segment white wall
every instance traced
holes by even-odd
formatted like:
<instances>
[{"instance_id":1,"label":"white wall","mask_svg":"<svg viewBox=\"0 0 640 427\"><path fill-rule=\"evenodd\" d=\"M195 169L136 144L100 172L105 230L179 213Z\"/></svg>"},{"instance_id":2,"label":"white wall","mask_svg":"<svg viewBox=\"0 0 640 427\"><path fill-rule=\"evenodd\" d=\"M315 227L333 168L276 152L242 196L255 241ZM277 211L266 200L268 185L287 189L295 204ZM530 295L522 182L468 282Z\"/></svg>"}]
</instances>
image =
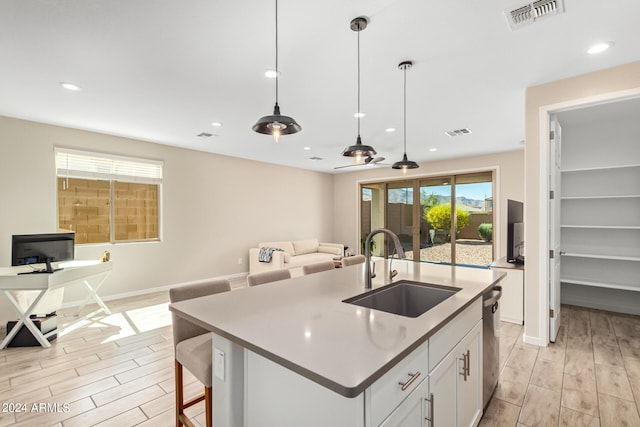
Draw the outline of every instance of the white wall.
<instances>
[{"instance_id":1,"label":"white wall","mask_svg":"<svg viewBox=\"0 0 640 427\"><path fill-rule=\"evenodd\" d=\"M543 137L548 134L548 113L566 108L640 93L640 61L629 64L526 89L525 146L525 228L526 240L525 297L525 342L547 346L549 333L548 328L549 297L548 286L548 179L548 139Z\"/></svg>"},{"instance_id":2,"label":"white wall","mask_svg":"<svg viewBox=\"0 0 640 427\"><path fill-rule=\"evenodd\" d=\"M421 163L420 168L408 171L406 175L389 167L369 168L365 171L336 175L334 179L334 236L337 241L358 250L360 239L358 235L358 225L359 183L422 177L482 170L497 169L496 191L494 195L495 205L498 210L496 232L493 237L497 245L498 258L506 256L506 199L512 199L520 201L524 201L524 154L521 150L481 156L460 158L442 161Z\"/></svg>"},{"instance_id":3,"label":"white wall","mask_svg":"<svg viewBox=\"0 0 640 427\"><path fill-rule=\"evenodd\" d=\"M54 147L58 146L160 160L164 161L164 182L162 190L162 240L158 242L89 245L76 247L76 259L98 259L104 250L109 250L114 264L113 272L100 293L105 296L133 293L199 278L234 275L248 271L248 249L261 241L315 237L323 241L333 241L333 175L149 143L141 141L8 118L0 116L0 265L11 265L11 238L12 234L55 232L57 228ZM4 298L0 298L0 326L16 316ZM65 301L77 301L82 294L71 289L65 293Z\"/></svg>"}]
</instances>

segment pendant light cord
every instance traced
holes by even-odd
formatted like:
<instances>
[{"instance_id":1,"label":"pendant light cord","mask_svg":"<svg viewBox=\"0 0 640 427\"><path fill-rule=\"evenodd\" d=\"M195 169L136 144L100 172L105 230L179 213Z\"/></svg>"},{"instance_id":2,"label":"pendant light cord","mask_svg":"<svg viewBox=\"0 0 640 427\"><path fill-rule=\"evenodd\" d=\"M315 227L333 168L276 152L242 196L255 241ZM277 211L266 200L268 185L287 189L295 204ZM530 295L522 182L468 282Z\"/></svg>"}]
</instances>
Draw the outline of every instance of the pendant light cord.
<instances>
[{"instance_id":1,"label":"pendant light cord","mask_svg":"<svg viewBox=\"0 0 640 427\"><path fill-rule=\"evenodd\" d=\"M358 138L360 135L360 118L361 114L360 109L360 33L361 29L360 27L360 23L358 23L357 40L357 128Z\"/></svg>"},{"instance_id":2,"label":"pendant light cord","mask_svg":"<svg viewBox=\"0 0 640 427\"><path fill-rule=\"evenodd\" d=\"M275 50L276 58L275 62L276 80L276 106L278 103L278 81L279 75L278 77L279 72L278 63L278 0L275 0L275 25L276 29L275 40Z\"/></svg>"},{"instance_id":3,"label":"pendant light cord","mask_svg":"<svg viewBox=\"0 0 640 427\"><path fill-rule=\"evenodd\" d=\"M403 122L404 134L403 132L404 146L404 153L406 156L406 121L407 123L406 116L406 107L407 103L406 98L407 98L406 83L406 76L407 66L403 66L404 78L404 88L403 86L404 94L404 98L403 113L404 117Z\"/></svg>"}]
</instances>

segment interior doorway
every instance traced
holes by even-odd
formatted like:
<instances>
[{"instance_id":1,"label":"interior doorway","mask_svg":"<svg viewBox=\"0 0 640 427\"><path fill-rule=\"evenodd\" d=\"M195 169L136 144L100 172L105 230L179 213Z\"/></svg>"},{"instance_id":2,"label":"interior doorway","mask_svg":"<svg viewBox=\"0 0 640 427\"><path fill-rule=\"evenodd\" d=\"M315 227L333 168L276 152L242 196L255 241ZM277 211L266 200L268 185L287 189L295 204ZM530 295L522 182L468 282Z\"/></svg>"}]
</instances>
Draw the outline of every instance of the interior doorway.
<instances>
[{"instance_id":1,"label":"interior doorway","mask_svg":"<svg viewBox=\"0 0 640 427\"><path fill-rule=\"evenodd\" d=\"M562 147L557 147L558 153L556 158L553 137L549 139L548 176L549 200L547 209L549 229L548 247L549 309L548 328L549 340L553 342L560 324L560 303L640 315L640 284L637 279L640 275L640 148L637 143L637 135L640 131L640 96L606 100L602 102L569 106L549 112L549 128L552 136L555 129L555 117L562 127Z\"/></svg>"}]
</instances>

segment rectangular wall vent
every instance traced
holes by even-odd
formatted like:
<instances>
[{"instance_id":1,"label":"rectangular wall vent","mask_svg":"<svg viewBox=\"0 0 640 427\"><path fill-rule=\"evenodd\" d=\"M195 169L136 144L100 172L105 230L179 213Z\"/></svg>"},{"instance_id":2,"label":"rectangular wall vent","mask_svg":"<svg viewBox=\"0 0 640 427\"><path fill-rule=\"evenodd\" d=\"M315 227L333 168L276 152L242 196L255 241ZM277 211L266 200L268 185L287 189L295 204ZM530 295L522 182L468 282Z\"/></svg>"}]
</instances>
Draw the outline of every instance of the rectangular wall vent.
<instances>
[{"instance_id":1,"label":"rectangular wall vent","mask_svg":"<svg viewBox=\"0 0 640 427\"><path fill-rule=\"evenodd\" d=\"M512 31L520 28L523 26L530 24L543 17L564 13L564 0L539 0L534 2L528 3L520 7L513 10L509 10L503 11Z\"/></svg>"}]
</instances>

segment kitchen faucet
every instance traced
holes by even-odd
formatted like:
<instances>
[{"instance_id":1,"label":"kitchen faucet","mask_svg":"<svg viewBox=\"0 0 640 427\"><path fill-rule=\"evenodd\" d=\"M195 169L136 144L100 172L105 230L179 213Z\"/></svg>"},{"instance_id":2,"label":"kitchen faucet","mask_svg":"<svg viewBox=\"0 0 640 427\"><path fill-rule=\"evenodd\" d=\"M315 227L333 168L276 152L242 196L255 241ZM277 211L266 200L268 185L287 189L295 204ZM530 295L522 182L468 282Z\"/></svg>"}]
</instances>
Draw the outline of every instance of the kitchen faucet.
<instances>
[{"instance_id":1,"label":"kitchen faucet","mask_svg":"<svg viewBox=\"0 0 640 427\"><path fill-rule=\"evenodd\" d=\"M398 257L402 259L406 257L402 246L397 235L388 229L380 228L372 231L368 236L365 242L365 289L372 289L372 281L371 258L371 251L370 244L373 237L377 234L381 233L385 234L390 237L393 241Z\"/></svg>"}]
</instances>

